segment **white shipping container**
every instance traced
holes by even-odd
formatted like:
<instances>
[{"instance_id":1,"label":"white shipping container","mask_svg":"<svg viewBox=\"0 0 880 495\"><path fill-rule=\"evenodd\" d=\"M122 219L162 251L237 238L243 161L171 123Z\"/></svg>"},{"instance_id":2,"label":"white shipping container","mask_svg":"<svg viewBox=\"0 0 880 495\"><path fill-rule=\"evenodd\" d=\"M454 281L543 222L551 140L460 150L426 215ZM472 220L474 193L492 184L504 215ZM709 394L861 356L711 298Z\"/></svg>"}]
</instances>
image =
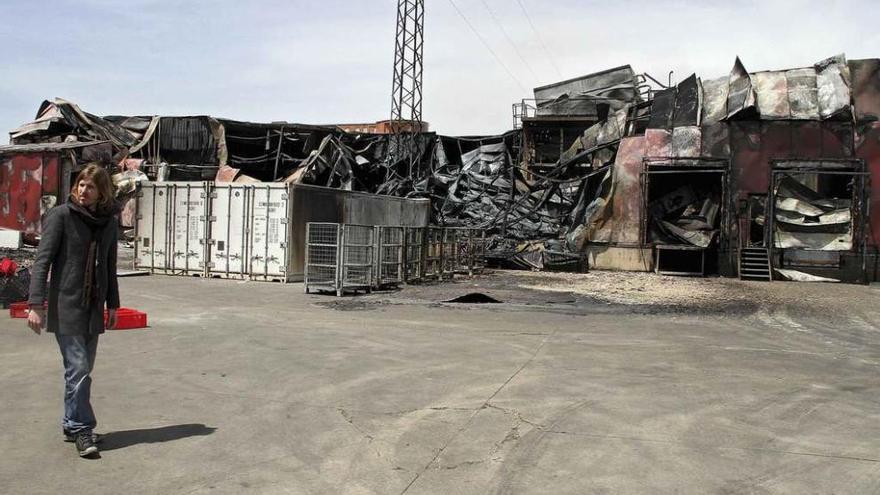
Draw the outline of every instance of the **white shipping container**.
<instances>
[{"instance_id":1,"label":"white shipping container","mask_svg":"<svg viewBox=\"0 0 880 495\"><path fill-rule=\"evenodd\" d=\"M263 280L287 281L290 261L289 218L290 212L289 185L275 183L244 184L215 184L211 194L212 204L209 226L209 252L208 275L225 278L247 278Z\"/></svg>"},{"instance_id":2,"label":"white shipping container","mask_svg":"<svg viewBox=\"0 0 880 495\"><path fill-rule=\"evenodd\" d=\"M139 191L136 205L135 246L136 252L135 269L145 269L158 273L193 275L204 275L205 271L208 203L207 198L207 184L203 182L168 182L164 183L146 184Z\"/></svg>"}]
</instances>

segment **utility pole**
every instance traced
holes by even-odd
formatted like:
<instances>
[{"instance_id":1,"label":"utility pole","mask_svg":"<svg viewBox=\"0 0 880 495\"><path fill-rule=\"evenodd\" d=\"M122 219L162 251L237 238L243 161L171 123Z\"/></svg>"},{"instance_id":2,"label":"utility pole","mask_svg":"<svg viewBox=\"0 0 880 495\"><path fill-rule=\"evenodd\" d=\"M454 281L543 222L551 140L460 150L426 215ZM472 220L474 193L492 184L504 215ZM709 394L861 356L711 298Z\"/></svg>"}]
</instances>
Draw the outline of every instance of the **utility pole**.
<instances>
[{"instance_id":1,"label":"utility pole","mask_svg":"<svg viewBox=\"0 0 880 495\"><path fill-rule=\"evenodd\" d=\"M412 177L414 162L419 158L414 149L417 143L415 136L421 132L422 112L422 84L424 17L424 0L398 0L393 80L392 85L392 105L390 121L389 158L387 180L398 174L391 169L397 162L406 161L408 166L407 178Z\"/></svg>"}]
</instances>

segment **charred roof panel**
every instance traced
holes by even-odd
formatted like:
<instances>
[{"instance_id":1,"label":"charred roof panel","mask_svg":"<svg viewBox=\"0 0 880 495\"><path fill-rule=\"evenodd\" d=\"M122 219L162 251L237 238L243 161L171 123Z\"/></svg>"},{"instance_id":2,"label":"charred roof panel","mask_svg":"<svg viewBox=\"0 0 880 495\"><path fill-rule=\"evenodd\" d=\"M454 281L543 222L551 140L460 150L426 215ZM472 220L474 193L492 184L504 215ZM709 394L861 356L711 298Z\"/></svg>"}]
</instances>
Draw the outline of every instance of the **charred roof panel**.
<instances>
[{"instance_id":1,"label":"charred roof panel","mask_svg":"<svg viewBox=\"0 0 880 495\"><path fill-rule=\"evenodd\" d=\"M740 118L748 118L756 115L756 96L751 78L738 56L729 76L729 90L727 104L727 119Z\"/></svg>"},{"instance_id":2,"label":"charred roof panel","mask_svg":"<svg viewBox=\"0 0 880 495\"><path fill-rule=\"evenodd\" d=\"M700 112L700 87L699 82L695 74L693 74L677 85L673 118L673 125L677 127L680 126L695 126L699 124Z\"/></svg>"},{"instance_id":3,"label":"charred roof panel","mask_svg":"<svg viewBox=\"0 0 880 495\"><path fill-rule=\"evenodd\" d=\"M617 111L625 105L639 100L635 74L630 65L626 65L604 71L543 86L534 89L534 95L537 102L537 115L570 115L598 117L597 103L605 103L609 105L611 111Z\"/></svg>"},{"instance_id":4,"label":"charred roof panel","mask_svg":"<svg viewBox=\"0 0 880 495\"><path fill-rule=\"evenodd\" d=\"M712 124L723 120L727 114L727 102L729 90L729 77L725 76L711 80L702 81L702 108L701 123Z\"/></svg>"},{"instance_id":5,"label":"charred roof panel","mask_svg":"<svg viewBox=\"0 0 880 495\"><path fill-rule=\"evenodd\" d=\"M788 96L792 119L801 120L819 120L819 108L816 81L817 83L816 71L812 68L805 68L801 69L794 69L786 71L785 74L788 90Z\"/></svg>"},{"instance_id":6,"label":"charred roof panel","mask_svg":"<svg viewBox=\"0 0 880 495\"><path fill-rule=\"evenodd\" d=\"M785 73L780 71L770 71L750 74L754 83L757 97L757 103L761 118L765 120L774 120L787 119L791 118L791 110L789 102L787 81Z\"/></svg>"},{"instance_id":7,"label":"charred roof panel","mask_svg":"<svg viewBox=\"0 0 880 495\"><path fill-rule=\"evenodd\" d=\"M825 119L836 117L849 117L851 113L850 71L843 54L819 62L815 65L817 78L817 87L820 118Z\"/></svg>"}]
</instances>

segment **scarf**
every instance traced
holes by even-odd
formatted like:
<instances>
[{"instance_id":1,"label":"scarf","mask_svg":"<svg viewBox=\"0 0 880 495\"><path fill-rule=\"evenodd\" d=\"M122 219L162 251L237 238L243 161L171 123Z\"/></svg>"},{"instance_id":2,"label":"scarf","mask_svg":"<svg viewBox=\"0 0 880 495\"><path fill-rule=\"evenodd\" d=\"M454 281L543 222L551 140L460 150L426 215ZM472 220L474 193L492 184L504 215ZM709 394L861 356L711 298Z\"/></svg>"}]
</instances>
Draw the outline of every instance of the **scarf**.
<instances>
[{"instance_id":1,"label":"scarf","mask_svg":"<svg viewBox=\"0 0 880 495\"><path fill-rule=\"evenodd\" d=\"M82 307L90 307L96 295L96 277L97 255L103 235L104 229L113 217L113 212L94 212L84 207L75 201L69 201L70 208L76 215L90 230L90 237L86 252L87 252L84 270L84 278L82 296L80 303Z\"/></svg>"}]
</instances>

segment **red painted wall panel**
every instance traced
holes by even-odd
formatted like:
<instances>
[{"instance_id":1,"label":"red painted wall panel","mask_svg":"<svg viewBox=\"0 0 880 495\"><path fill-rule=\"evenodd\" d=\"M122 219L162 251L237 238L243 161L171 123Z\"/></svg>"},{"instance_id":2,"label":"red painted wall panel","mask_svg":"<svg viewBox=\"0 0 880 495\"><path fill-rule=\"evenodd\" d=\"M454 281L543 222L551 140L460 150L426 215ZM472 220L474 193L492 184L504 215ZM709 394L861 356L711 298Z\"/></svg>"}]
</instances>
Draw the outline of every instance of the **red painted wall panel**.
<instances>
[{"instance_id":1,"label":"red painted wall panel","mask_svg":"<svg viewBox=\"0 0 880 495\"><path fill-rule=\"evenodd\" d=\"M871 175L870 210L869 216L870 226L868 232L869 244L875 248L880 246L880 122L873 122L862 127L857 134L856 157L865 160L867 168Z\"/></svg>"},{"instance_id":2,"label":"red painted wall panel","mask_svg":"<svg viewBox=\"0 0 880 495\"><path fill-rule=\"evenodd\" d=\"M0 227L16 230L30 234L39 234L41 229L41 203L44 195L53 196L57 204L59 184L59 160L56 153L23 153L0 157Z\"/></svg>"}]
</instances>

